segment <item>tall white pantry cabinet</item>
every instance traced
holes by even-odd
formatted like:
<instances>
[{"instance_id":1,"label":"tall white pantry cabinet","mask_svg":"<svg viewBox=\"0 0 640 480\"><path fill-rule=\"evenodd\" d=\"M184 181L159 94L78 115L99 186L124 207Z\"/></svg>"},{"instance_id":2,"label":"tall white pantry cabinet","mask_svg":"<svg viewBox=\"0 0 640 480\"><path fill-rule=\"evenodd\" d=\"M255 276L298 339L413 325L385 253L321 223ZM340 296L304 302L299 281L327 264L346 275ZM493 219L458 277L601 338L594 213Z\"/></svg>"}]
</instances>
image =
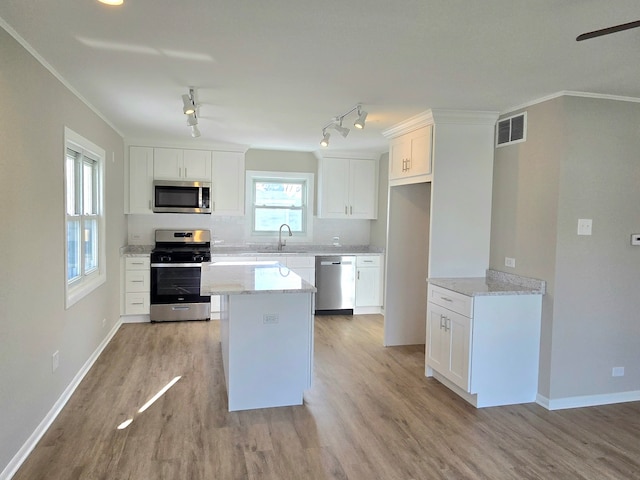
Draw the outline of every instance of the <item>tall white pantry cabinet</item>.
<instances>
[{"instance_id":1,"label":"tall white pantry cabinet","mask_svg":"<svg viewBox=\"0 0 640 480\"><path fill-rule=\"evenodd\" d=\"M489 259L495 123L498 117L498 112L440 110L432 109L411 118L383 132L390 142L387 240L384 345L424 344L426 332L425 314L427 306L425 280L430 277L479 277L484 275L489 263Z\"/></svg>"}]
</instances>

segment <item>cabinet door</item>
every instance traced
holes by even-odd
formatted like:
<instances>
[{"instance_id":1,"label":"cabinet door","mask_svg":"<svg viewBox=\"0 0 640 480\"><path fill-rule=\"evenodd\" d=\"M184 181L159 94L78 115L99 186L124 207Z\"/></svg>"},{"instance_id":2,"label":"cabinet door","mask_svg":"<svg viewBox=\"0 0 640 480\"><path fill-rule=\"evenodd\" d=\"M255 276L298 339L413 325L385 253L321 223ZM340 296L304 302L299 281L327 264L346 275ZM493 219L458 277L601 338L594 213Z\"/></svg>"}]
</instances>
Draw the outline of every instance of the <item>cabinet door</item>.
<instances>
[{"instance_id":1,"label":"cabinet door","mask_svg":"<svg viewBox=\"0 0 640 480\"><path fill-rule=\"evenodd\" d=\"M129 150L129 194L128 211L125 213L136 214L149 214L153 213L151 207L154 169L153 156L153 149L149 147L139 147L131 146Z\"/></svg>"},{"instance_id":2,"label":"cabinet door","mask_svg":"<svg viewBox=\"0 0 640 480\"><path fill-rule=\"evenodd\" d=\"M183 150L179 149L163 148L154 148L154 179L165 180L178 180L182 179Z\"/></svg>"},{"instance_id":3,"label":"cabinet door","mask_svg":"<svg viewBox=\"0 0 640 480\"><path fill-rule=\"evenodd\" d=\"M411 141L407 134L393 140L390 145L389 166L389 179L392 180L401 178L405 176L407 162L411 154Z\"/></svg>"},{"instance_id":4,"label":"cabinet door","mask_svg":"<svg viewBox=\"0 0 640 480\"><path fill-rule=\"evenodd\" d=\"M381 306L381 271L379 267L358 267L356 275L355 307L376 306Z\"/></svg>"},{"instance_id":5,"label":"cabinet door","mask_svg":"<svg viewBox=\"0 0 640 480\"><path fill-rule=\"evenodd\" d=\"M353 159L349 163L349 217L356 219L377 219L377 193L378 189L377 180L377 161Z\"/></svg>"},{"instance_id":6,"label":"cabinet door","mask_svg":"<svg viewBox=\"0 0 640 480\"><path fill-rule=\"evenodd\" d=\"M471 334L471 319L451 311L447 316L449 343L449 365L447 377L454 383L464 390L469 392L469 385Z\"/></svg>"},{"instance_id":7,"label":"cabinet door","mask_svg":"<svg viewBox=\"0 0 640 480\"><path fill-rule=\"evenodd\" d=\"M426 329L427 333L426 344L427 365L441 374L446 375L448 368L449 346L448 336L445 330L444 326L446 322L446 310L441 307L431 303L427 303L427 322Z\"/></svg>"},{"instance_id":8,"label":"cabinet door","mask_svg":"<svg viewBox=\"0 0 640 480\"><path fill-rule=\"evenodd\" d=\"M441 374L465 391L469 391L470 379L471 325L471 319L435 304L429 302L427 306L427 334L426 345L427 365Z\"/></svg>"},{"instance_id":9,"label":"cabinet door","mask_svg":"<svg viewBox=\"0 0 640 480\"><path fill-rule=\"evenodd\" d=\"M326 158L321 160L320 177L319 182L320 186L318 212L318 216L322 218L347 218L349 206L348 192L349 188L349 159L337 158Z\"/></svg>"},{"instance_id":10,"label":"cabinet door","mask_svg":"<svg viewBox=\"0 0 640 480\"><path fill-rule=\"evenodd\" d=\"M212 184L213 188L212 208L214 215L236 216L240 216L244 215L245 178L245 158L243 153L239 152L213 152Z\"/></svg>"},{"instance_id":11,"label":"cabinet door","mask_svg":"<svg viewBox=\"0 0 640 480\"><path fill-rule=\"evenodd\" d=\"M212 155L211 151L199 150L183 150L183 166L182 175L183 179L188 180L211 182L212 168Z\"/></svg>"},{"instance_id":12,"label":"cabinet door","mask_svg":"<svg viewBox=\"0 0 640 480\"><path fill-rule=\"evenodd\" d=\"M426 126L411 134L411 150L410 159L408 165L407 175L412 176L423 175L427 175L431 174L431 138L432 126Z\"/></svg>"}]
</instances>

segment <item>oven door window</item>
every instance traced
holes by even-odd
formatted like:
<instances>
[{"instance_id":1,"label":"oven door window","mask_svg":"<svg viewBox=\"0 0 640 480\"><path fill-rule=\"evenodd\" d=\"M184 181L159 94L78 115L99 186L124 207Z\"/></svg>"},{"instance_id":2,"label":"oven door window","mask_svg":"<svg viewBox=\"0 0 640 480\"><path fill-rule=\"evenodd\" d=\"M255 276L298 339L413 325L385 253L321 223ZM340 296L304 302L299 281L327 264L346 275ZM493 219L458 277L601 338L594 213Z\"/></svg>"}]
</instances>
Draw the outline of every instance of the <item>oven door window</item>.
<instances>
[{"instance_id":1,"label":"oven door window","mask_svg":"<svg viewBox=\"0 0 640 480\"><path fill-rule=\"evenodd\" d=\"M196 266L174 266L168 263L167 266L151 268L151 304L185 303L210 302L210 297L204 297L200 296L200 290L201 268L199 264Z\"/></svg>"}]
</instances>

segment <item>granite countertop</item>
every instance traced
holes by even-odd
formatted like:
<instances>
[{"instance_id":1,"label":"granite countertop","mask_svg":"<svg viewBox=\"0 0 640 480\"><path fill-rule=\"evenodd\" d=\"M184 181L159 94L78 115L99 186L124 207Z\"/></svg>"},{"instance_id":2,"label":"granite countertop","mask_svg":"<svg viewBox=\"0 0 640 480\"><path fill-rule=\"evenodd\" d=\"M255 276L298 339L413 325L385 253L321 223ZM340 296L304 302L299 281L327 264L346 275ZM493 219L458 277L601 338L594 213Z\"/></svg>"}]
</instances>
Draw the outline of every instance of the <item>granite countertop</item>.
<instances>
[{"instance_id":1,"label":"granite countertop","mask_svg":"<svg viewBox=\"0 0 640 480\"><path fill-rule=\"evenodd\" d=\"M545 294L546 288L546 281L535 279L493 270L487 270L486 277L448 278L428 278L427 280L430 284L442 287L467 296L498 295L520 295Z\"/></svg>"},{"instance_id":2,"label":"granite countertop","mask_svg":"<svg viewBox=\"0 0 640 480\"><path fill-rule=\"evenodd\" d=\"M201 295L225 295L271 293L313 293L317 291L315 287L308 283L295 273L287 268L282 266L275 262L247 261L249 262L217 262L202 265L201 290Z\"/></svg>"},{"instance_id":3,"label":"granite countertop","mask_svg":"<svg viewBox=\"0 0 640 480\"><path fill-rule=\"evenodd\" d=\"M329 255L334 254L338 255L351 254L379 254L384 253L384 249L367 245L341 245L337 246L324 244L289 244L284 246L282 251L278 251L276 245L272 244L221 245L215 243L211 248L212 255L217 255L222 256L226 255L231 256L253 255L257 256L264 255L301 255L305 254L312 255Z\"/></svg>"},{"instance_id":4,"label":"granite countertop","mask_svg":"<svg viewBox=\"0 0 640 480\"><path fill-rule=\"evenodd\" d=\"M367 245L342 245L338 246L330 245L308 244L302 244L286 245L282 251L278 251L276 245L266 244L226 245L215 244L211 246L211 254L217 256L230 256L291 255L321 255L334 254L338 255L353 254L366 255L368 254L375 255L384 253L384 249ZM127 245L120 248L120 254L123 256L130 256L149 255L153 249L155 245Z\"/></svg>"},{"instance_id":5,"label":"granite countertop","mask_svg":"<svg viewBox=\"0 0 640 480\"><path fill-rule=\"evenodd\" d=\"M120 248L120 255L125 256L131 256L150 255L150 254L154 247L154 245L127 245Z\"/></svg>"}]
</instances>

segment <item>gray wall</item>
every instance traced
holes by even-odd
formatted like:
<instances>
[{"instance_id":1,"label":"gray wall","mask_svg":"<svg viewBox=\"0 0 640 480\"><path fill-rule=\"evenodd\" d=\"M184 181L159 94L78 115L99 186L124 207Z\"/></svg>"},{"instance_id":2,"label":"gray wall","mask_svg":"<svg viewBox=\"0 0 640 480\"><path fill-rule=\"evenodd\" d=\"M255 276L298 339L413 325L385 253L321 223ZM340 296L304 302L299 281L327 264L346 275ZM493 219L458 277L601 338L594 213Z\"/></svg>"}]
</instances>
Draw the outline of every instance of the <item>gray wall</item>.
<instances>
[{"instance_id":1,"label":"gray wall","mask_svg":"<svg viewBox=\"0 0 640 480\"><path fill-rule=\"evenodd\" d=\"M630 234L640 232L640 134L640 104L601 99L564 96L528 108L527 142L497 149L495 159L490 268L514 272L504 266L504 256L516 257L516 273L548 281L548 294L544 296L539 393L551 400L602 395L602 402L610 395L639 390L640 381L640 298L637 287L640 282L640 247L630 247ZM593 236L577 236L578 218L593 218ZM625 366L625 377L611 377L611 369L616 366Z\"/></svg>"},{"instance_id":2,"label":"gray wall","mask_svg":"<svg viewBox=\"0 0 640 480\"><path fill-rule=\"evenodd\" d=\"M0 57L3 61L0 76L0 263L0 390L0 472L4 469L54 405L74 377L116 324L119 317L119 247L126 242L126 224L123 212L123 139L66 88L7 33L0 27ZM65 287L63 175L64 146L63 135L65 125L105 149L107 157L105 168L107 230L106 235L107 261L107 282L68 310L64 309ZM53 374L51 356L57 349L61 365Z\"/></svg>"}]
</instances>

